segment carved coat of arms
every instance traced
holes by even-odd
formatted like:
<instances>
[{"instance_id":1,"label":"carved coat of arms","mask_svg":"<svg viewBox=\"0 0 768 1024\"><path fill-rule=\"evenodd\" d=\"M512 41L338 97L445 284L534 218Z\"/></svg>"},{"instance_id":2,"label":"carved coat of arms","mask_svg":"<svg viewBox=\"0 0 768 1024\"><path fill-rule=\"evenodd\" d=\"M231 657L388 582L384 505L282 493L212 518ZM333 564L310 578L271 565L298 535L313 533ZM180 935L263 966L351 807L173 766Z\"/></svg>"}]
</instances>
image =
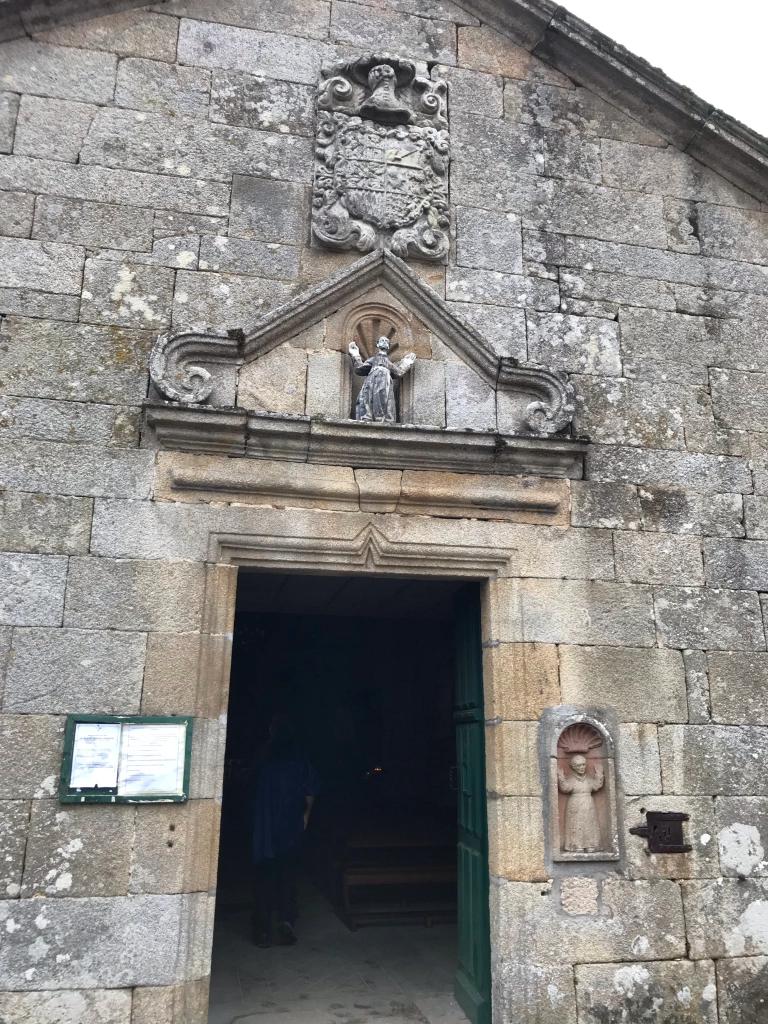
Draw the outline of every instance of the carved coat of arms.
<instances>
[{"instance_id":1,"label":"carved coat of arms","mask_svg":"<svg viewBox=\"0 0 768 1024\"><path fill-rule=\"evenodd\" d=\"M448 166L450 153L447 114L447 82L418 75L414 63L384 54L367 54L353 61L340 61L322 68L317 103L318 109L312 227L314 241L329 248L368 251L384 246L400 257L445 262L449 246Z\"/></svg>"}]
</instances>

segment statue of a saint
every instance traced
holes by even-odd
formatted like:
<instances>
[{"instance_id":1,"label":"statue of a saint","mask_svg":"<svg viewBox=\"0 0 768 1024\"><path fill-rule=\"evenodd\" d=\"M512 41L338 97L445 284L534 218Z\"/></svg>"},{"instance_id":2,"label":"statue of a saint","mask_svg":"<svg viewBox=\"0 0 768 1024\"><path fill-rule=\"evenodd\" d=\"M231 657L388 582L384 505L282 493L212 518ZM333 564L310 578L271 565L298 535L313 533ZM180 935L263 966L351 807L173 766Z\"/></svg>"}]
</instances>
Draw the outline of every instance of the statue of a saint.
<instances>
[{"instance_id":1,"label":"statue of a saint","mask_svg":"<svg viewBox=\"0 0 768 1024\"><path fill-rule=\"evenodd\" d=\"M593 793L601 789L604 783L604 773L601 763L596 765L594 776L587 775L587 760L583 755L577 754L571 758L569 763L572 774L567 775L558 767L558 786L560 791L570 795L566 804L563 837L563 849L568 852L587 853L596 852L602 849L602 838Z\"/></svg>"},{"instance_id":2,"label":"statue of a saint","mask_svg":"<svg viewBox=\"0 0 768 1024\"><path fill-rule=\"evenodd\" d=\"M387 354L390 346L389 338L382 336L377 341L377 354L365 361L362 360L358 346L353 342L348 346L354 374L367 377L356 402L355 419L361 421L369 421L393 423L397 420L394 384L393 378L398 379L403 377L414 364L416 357L414 353L408 353L397 365L390 361Z\"/></svg>"}]
</instances>

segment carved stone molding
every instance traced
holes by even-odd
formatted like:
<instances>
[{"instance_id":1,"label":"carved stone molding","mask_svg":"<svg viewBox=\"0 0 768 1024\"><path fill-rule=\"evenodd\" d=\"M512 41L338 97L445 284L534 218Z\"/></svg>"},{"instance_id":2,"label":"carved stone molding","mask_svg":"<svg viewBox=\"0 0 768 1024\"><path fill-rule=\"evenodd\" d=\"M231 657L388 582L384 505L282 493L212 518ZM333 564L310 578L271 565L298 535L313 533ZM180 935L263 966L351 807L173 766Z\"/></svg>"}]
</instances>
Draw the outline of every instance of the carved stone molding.
<instances>
[{"instance_id":1,"label":"carved stone molding","mask_svg":"<svg viewBox=\"0 0 768 1024\"><path fill-rule=\"evenodd\" d=\"M499 397L499 425L503 434L552 435L565 429L573 418L574 394L565 374L529 364L519 366L514 359L500 358L485 338L453 312L401 259L384 250L376 250L324 282L263 317L241 337L220 333L181 332L162 336L154 346L150 361L151 380L160 394L183 405L199 406L213 398L216 405L234 405L234 376L243 362L250 362L296 336L319 321L380 286L389 292L497 392ZM231 395L228 400L216 400L216 394Z\"/></svg>"},{"instance_id":2,"label":"carved stone molding","mask_svg":"<svg viewBox=\"0 0 768 1024\"><path fill-rule=\"evenodd\" d=\"M402 575L410 577L433 577L443 575L479 580L495 577L508 561L509 554L486 547L416 543L390 539L373 524L368 524L353 538L345 539L316 536L234 535L218 534L211 537L209 557L212 561L248 566L256 566L275 571L306 572L375 572L379 575Z\"/></svg>"},{"instance_id":3,"label":"carved stone molding","mask_svg":"<svg viewBox=\"0 0 768 1024\"><path fill-rule=\"evenodd\" d=\"M219 410L154 404L146 406L146 422L152 444L159 449L207 454L225 454L250 458L377 469L408 469L480 474L521 475L579 479L583 476L583 459L588 443L576 439L522 437L479 431L446 429L398 424L393 425L270 414L247 413L242 410Z\"/></svg>"},{"instance_id":4,"label":"carved stone molding","mask_svg":"<svg viewBox=\"0 0 768 1024\"><path fill-rule=\"evenodd\" d=\"M313 239L322 246L338 250L355 249L366 253L376 248L388 248L401 257L444 263L450 246L448 192L449 144L445 80L418 75L413 62L384 53L363 55L354 60L334 62L323 67L318 88L312 228Z\"/></svg>"}]
</instances>

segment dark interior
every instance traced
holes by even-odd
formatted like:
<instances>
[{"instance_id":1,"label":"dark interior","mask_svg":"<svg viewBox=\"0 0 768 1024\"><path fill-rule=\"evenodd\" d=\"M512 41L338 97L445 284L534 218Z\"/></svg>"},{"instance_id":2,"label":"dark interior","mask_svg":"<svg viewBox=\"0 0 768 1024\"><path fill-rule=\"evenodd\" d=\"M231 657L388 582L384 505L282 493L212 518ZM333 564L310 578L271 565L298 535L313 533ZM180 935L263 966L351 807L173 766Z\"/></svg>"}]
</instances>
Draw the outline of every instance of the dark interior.
<instances>
[{"instance_id":1,"label":"dark interior","mask_svg":"<svg viewBox=\"0 0 768 1024\"><path fill-rule=\"evenodd\" d=\"M322 790L316 800L304 842L303 873L349 928L456 919L456 822L453 645L453 598L462 583L363 577L276 575L240 572L229 705L219 878L218 914L242 911L249 895L254 768L274 713L288 713L296 736L321 776Z\"/></svg>"}]
</instances>

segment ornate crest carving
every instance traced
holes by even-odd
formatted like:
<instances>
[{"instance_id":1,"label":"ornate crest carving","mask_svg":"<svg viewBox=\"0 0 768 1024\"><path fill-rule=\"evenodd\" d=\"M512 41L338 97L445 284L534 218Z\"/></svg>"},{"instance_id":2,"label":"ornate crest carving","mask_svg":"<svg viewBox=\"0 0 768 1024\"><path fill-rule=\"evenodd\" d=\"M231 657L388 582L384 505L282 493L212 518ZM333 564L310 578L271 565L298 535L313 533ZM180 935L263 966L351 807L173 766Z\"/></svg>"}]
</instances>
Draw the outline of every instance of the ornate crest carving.
<instances>
[{"instance_id":1,"label":"ornate crest carving","mask_svg":"<svg viewBox=\"0 0 768 1024\"><path fill-rule=\"evenodd\" d=\"M340 61L323 67L318 91L312 229L315 242L333 249L357 249L365 253L377 248L389 248L395 255L429 261L445 261L449 249L448 164L447 82L418 75L414 63L386 54L367 54L353 61Z\"/></svg>"}]
</instances>

